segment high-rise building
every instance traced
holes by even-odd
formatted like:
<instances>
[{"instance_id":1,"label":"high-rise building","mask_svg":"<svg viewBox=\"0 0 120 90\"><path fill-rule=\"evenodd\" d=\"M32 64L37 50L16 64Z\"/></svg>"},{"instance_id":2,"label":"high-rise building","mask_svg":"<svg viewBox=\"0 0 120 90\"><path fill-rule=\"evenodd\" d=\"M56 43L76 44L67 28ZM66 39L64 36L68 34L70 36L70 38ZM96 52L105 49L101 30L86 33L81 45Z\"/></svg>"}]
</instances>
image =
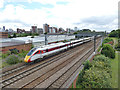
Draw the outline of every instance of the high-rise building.
<instances>
[{"instance_id":1,"label":"high-rise building","mask_svg":"<svg viewBox=\"0 0 120 90\"><path fill-rule=\"evenodd\" d=\"M74 27L74 30L77 31L79 29L76 27Z\"/></svg>"},{"instance_id":2,"label":"high-rise building","mask_svg":"<svg viewBox=\"0 0 120 90\"><path fill-rule=\"evenodd\" d=\"M5 31L5 26L3 26L3 31Z\"/></svg>"},{"instance_id":3,"label":"high-rise building","mask_svg":"<svg viewBox=\"0 0 120 90\"><path fill-rule=\"evenodd\" d=\"M49 25L47 24L43 24L43 33L49 33Z\"/></svg>"},{"instance_id":4,"label":"high-rise building","mask_svg":"<svg viewBox=\"0 0 120 90\"><path fill-rule=\"evenodd\" d=\"M43 34L43 29L42 28L38 28L37 31L38 34Z\"/></svg>"},{"instance_id":5,"label":"high-rise building","mask_svg":"<svg viewBox=\"0 0 120 90\"><path fill-rule=\"evenodd\" d=\"M31 30L32 33L37 33L37 26L31 26L32 29Z\"/></svg>"}]
</instances>

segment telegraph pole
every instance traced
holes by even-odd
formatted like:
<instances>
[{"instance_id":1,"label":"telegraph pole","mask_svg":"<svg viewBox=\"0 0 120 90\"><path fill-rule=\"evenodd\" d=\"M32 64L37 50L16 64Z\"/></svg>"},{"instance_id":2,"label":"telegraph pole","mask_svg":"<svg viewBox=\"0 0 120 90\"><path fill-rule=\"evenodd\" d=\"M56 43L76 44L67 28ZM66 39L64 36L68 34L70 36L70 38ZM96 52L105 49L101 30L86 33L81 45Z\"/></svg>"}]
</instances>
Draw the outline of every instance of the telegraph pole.
<instances>
[{"instance_id":1,"label":"telegraph pole","mask_svg":"<svg viewBox=\"0 0 120 90\"><path fill-rule=\"evenodd\" d=\"M96 44L96 34L94 37L94 52L95 54Z\"/></svg>"},{"instance_id":2,"label":"telegraph pole","mask_svg":"<svg viewBox=\"0 0 120 90\"><path fill-rule=\"evenodd\" d=\"M48 45L47 34L46 32L45 35L45 45Z\"/></svg>"}]
</instances>

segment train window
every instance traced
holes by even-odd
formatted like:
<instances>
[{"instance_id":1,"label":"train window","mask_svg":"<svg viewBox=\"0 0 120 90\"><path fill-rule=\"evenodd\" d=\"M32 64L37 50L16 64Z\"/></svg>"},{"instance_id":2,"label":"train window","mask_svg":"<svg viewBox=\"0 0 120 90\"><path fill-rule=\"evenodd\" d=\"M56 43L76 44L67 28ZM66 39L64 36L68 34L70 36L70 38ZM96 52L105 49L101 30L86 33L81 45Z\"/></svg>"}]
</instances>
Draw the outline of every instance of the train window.
<instances>
[{"instance_id":1,"label":"train window","mask_svg":"<svg viewBox=\"0 0 120 90\"><path fill-rule=\"evenodd\" d=\"M39 54L39 51L38 51L34 54Z\"/></svg>"},{"instance_id":2,"label":"train window","mask_svg":"<svg viewBox=\"0 0 120 90\"><path fill-rule=\"evenodd\" d=\"M34 49L31 49L27 55L30 56L36 49L37 48L32 48Z\"/></svg>"},{"instance_id":3,"label":"train window","mask_svg":"<svg viewBox=\"0 0 120 90\"><path fill-rule=\"evenodd\" d=\"M48 49L46 49L46 52L48 52Z\"/></svg>"},{"instance_id":4,"label":"train window","mask_svg":"<svg viewBox=\"0 0 120 90\"><path fill-rule=\"evenodd\" d=\"M39 52L42 53L42 51Z\"/></svg>"},{"instance_id":5,"label":"train window","mask_svg":"<svg viewBox=\"0 0 120 90\"><path fill-rule=\"evenodd\" d=\"M43 50L43 54L44 53L47 51Z\"/></svg>"}]
</instances>

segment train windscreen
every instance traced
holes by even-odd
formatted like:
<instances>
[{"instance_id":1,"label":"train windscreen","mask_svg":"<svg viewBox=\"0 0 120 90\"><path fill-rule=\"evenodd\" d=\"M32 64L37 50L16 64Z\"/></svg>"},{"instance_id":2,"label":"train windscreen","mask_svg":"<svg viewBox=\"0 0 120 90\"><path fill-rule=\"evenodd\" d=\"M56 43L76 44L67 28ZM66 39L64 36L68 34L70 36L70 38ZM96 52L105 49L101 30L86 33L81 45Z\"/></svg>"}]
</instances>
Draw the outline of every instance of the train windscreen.
<instances>
[{"instance_id":1,"label":"train windscreen","mask_svg":"<svg viewBox=\"0 0 120 90\"><path fill-rule=\"evenodd\" d=\"M31 49L27 55L30 56L36 49L37 48L32 48L34 49Z\"/></svg>"}]
</instances>

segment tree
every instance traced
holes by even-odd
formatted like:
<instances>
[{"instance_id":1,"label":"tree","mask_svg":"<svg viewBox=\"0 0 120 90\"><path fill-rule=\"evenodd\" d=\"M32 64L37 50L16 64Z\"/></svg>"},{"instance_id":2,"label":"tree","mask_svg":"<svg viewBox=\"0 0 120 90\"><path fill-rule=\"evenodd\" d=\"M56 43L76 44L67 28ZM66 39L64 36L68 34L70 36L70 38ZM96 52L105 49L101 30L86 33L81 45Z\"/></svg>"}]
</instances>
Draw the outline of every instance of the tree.
<instances>
[{"instance_id":1,"label":"tree","mask_svg":"<svg viewBox=\"0 0 120 90\"><path fill-rule=\"evenodd\" d=\"M108 36L111 37L118 37L119 35L119 31L120 29L116 30L112 30Z\"/></svg>"},{"instance_id":2,"label":"tree","mask_svg":"<svg viewBox=\"0 0 120 90\"><path fill-rule=\"evenodd\" d=\"M15 34L14 32L13 37L16 37L16 33Z\"/></svg>"},{"instance_id":3,"label":"tree","mask_svg":"<svg viewBox=\"0 0 120 90\"><path fill-rule=\"evenodd\" d=\"M78 32L74 32L73 34L78 34Z\"/></svg>"},{"instance_id":4,"label":"tree","mask_svg":"<svg viewBox=\"0 0 120 90\"><path fill-rule=\"evenodd\" d=\"M112 47L112 46L108 44L104 44L102 49L101 54L105 55L106 57L115 58L115 51Z\"/></svg>"}]
</instances>

